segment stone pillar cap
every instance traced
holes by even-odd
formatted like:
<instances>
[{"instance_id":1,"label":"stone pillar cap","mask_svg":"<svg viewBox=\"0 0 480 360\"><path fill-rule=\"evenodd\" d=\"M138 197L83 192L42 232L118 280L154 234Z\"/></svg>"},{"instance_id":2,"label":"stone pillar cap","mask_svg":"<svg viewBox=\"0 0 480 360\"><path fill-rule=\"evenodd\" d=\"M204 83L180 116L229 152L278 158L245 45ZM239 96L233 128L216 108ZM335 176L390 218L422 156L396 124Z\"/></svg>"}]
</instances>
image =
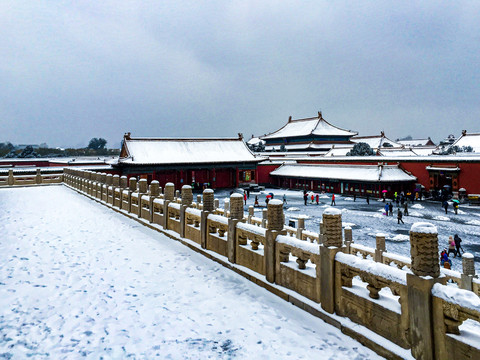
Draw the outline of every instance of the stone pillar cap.
<instances>
[{"instance_id":1,"label":"stone pillar cap","mask_svg":"<svg viewBox=\"0 0 480 360\"><path fill-rule=\"evenodd\" d=\"M164 185L166 186L173 186L175 185L171 182L169 182Z\"/></svg>"},{"instance_id":2,"label":"stone pillar cap","mask_svg":"<svg viewBox=\"0 0 480 360\"><path fill-rule=\"evenodd\" d=\"M464 253L462 256L462 258L471 259L475 258L474 257L474 255L470 253Z\"/></svg>"},{"instance_id":3,"label":"stone pillar cap","mask_svg":"<svg viewBox=\"0 0 480 360\"><path fill-rule=\"evenodd\" d=\"M412 232L421 233L432 233L438 234L438 231L436 226L430 223L424 222L418 222L413 224L410 231Z\"/></svg>"},{"instance_id":4,"label":"stone pillar cap","mask_svg":"<svg viewBox=\"0 0 480 360\"><path fill-rule=\"evenodd\" d=\"M268 204L271 205L283 205L283 201L282 201L278 199L274 199L270 200ZM241 196L240 194L237 195Z\"/></svg>"},{"instance_id":5,"label":"stone pillar cap","mask_svg":"<svg viewBox=\"0 0 480 360\"><path fill-rule=\"evenodd\" d=\"M386 234L382 233L378 233L377 232L376 237L386 237Z\"/></svg>"},{"instance_id":6,"label":"stone pillar cap","mask_svg":"<svg viewBox=\"0 0 480 360\"><path fill-rule=\"evenodd\" d=\"M238 193L234 193L229 197L236 198L242 198L242 200L244 196Z\"/></svg>"},{"instance_id":7,"label":"stone pillar cap","mask_svg":"<svg viewBox=\"0 0 480 360\"><path fill-rule=\"evenodd\" d=\"M328 215L339 215L341 214L341 210L340 210L336 208L330 207L324 210L323 214ZM280 201L279 199L278 201Z\"/></svg>"},{"instance_id":8,"label":"stone pillar cap","mask_svg":"<svg viewBox=\"0 0 480 360\"><path fill-rule=\"evenodd\" d=\"M182 189L190 189L193 188L189 185L184 185L183 184Z\"/></svg>"},{"instance_id":9,"label":"stone pillar cap","mask_svg":"<svg viewBox=\"0 0 480 360\"><path fill-rule=\"evenodd\" d=\"M206 189L202 192L205 193L213 193L214 192L213 189Z\"/></svg>"},{"instance_id":10,"label":"stone pillar cap","mask_svg":"<svg viewBox=\"0 0 480 360\"><path fill-rule=\"evenodd\" d=\"M158 184L160 183L156 180L154 180L149 184Z\"/></svg>"}]
</instances>

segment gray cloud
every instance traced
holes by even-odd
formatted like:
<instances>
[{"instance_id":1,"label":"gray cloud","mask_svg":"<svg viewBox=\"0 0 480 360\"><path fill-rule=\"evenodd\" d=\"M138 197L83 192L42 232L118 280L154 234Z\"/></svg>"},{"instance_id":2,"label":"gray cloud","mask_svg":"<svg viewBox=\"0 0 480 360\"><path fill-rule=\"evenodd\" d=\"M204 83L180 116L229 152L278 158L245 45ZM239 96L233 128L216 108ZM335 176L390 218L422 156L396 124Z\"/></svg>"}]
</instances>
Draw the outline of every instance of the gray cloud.
<instances>
[{"instance_id":1,"label":"gray cloud","mask_svg":"<svg viewBox=\"0 0 480 360\"><path fill-rule=\"evenodd\" d=\"M126 130L136 136L236 136L237 132L261 134L275 130L284 124L290 114L295 118L311 116L321 109L326 119L337 125L369 135L384 129L391 138L409 135L439 139L451 133L458 135L461 129L480 131L477 121L479 113L479 4L475 2L438 3L433 1L411 2L265 2L125 1L44 3L29 1L5 1L0 4L0 120L3 139L19 143L47 141L51 145L69 145L86 144L91 137L105 137L111 145L117 144Z\"/></svg>"}]
</instances>

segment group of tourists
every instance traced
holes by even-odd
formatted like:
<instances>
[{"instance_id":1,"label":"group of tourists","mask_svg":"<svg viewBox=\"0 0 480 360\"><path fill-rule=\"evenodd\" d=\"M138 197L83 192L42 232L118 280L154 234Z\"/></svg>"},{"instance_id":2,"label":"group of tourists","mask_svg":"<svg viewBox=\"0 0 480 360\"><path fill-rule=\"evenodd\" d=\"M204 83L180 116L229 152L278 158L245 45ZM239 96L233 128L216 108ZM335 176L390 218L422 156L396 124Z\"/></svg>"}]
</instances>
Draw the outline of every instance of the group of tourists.
<instances>
[{"instance_id":1,"label":"group of tourists","mask_svg":"<svg viewBox=\"0 0 480 360\"><path fill-rule=\"evenodd\" d=\"M440 258L441 265L446 268L449 269L451 268L452 262L450 258L449 257L452 252L454 256L454 258L462 256L461 255L461 251L464 252L464 251L461 245L461 238L457 235L459 234L455 234L454 237L450 236L449 235L448 244L448 252L446 247L445 247L441 253Z\"/></svg>"},{"instance_id":2,"label":"group of tourists","mask_svg":"<svg viewBox=\"0 0 480 360\"><path fill-rule=\"evenodd\" d=\"M405 201L401 206L403 207L403 213L400 206L398 202L397 205L397 223L400 224L400 223L404 224L403 217L404 215L407 216L409 215L408 208L408 202ZM393 216L393 204L394 203L390 202L385 204L384 209L384 215L389 216Z\"/></svg>"}]
</instances>

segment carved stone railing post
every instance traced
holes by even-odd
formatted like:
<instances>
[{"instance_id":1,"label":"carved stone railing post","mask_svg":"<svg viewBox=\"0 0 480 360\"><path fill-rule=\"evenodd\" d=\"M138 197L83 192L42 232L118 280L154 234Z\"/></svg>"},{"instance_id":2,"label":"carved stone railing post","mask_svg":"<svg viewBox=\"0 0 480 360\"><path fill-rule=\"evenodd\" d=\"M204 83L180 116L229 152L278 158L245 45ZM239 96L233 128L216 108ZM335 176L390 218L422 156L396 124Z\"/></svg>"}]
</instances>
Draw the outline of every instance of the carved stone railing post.
<instances>
[{"instance_id":1,"label":"carved stone railing post","mask_svg":"<svg viewBox=\"0 0 480 360\"><path fill-rule=\"evenodd\" d=\"M185 214L186 208L192 205L193 199L192 187L189 185L183 185L181 189L181 196L180 217L180 237L183 238L185 237L185 226L186 228Z\"/></svg>"},{"instance_id":2,"label":"carved stone railing post","mask_svg":"<svg viewBox=\"0 0 480 360\"><path fill-rule=\"evenodd\" d=\"M41 176L41 171L40 169L36 169L35 183L37 184L41 184L43 181L42 174Z\"/></svg>"},{"instance_id":3,"label":"carved stone railing post","mask_svg":"<svg viewBox=\"0 0 480 360\"><path fill-rule=\"evenodd\" d=\"M469 253L464 253L462 256L462 263L463 271L461 275L461 288L463 289L472 291L473 289L472 284L473 286L473 279L475 275L475 269L474 258L473 254Z\"/></svg>"},{"instance_id":4,"label":"carved stone railing post","mask_svg":"<svg viewBox=\"0 0 480 360\"><path fill-rule=\"evenodd\" d=\"M319 244L323 244L324 238L323 240L324 232L324 228L323 219L322 219L319 225Z\"/></svg>"},{"instance_id":5,"label":"carved stone railing post","mask_svg":"<svg viewBox=\"0 0 480 360\"><path fill-rule=\"evenodd\" d=\"M266 228L267 228L267 222L268 214L268 210L266 209L262 209L262 220L261 227Z\"/></svg>"},{"instance_id":6,"label":"carved stone railing post","mask_svg":"<svg viewBox=\"0 0 480 360\"><path fill-rule=\"evenodd\" d=\"M323 221L323 243L320 247L320 293L321 305L324 310L330 313L334 313L335 309L335 255L342 250L342 216L341 211L335 208L327 208L323 213L322 217Z\"/></svg>"},{"instance_id":7,"label":"carved stone railing post","mask_svg":"<svg viewBox=\"0 0 480 360\"><path fill-rule=\"evenodd\" d=\"M200 232L201 230L201 247L206 249L207 243L208 232L209 230L207 226L207 216L215 210L215 200L219 200L214 198L214 191L211 189L205 189L203 192L203 207L201 213Z\"/></svg>"},{"instance_id":8,"label":"carved stone railing post","mask_svg":"<svg viewBox=\"0 0 480 360\"><path fill-rule=\"evenodd\" d=\"M352 228L349 226L345 226L344 231L344 242L346 249L345 248L345 253L350 254L350 247L353 241L353 239Z\"/></svg>"},{"instance_id":9,"label":"carved stone railing post","mask_svg":"<svg viewBox=\"0 0 480 360\"><path fill-rule=\"evenodd\" d=\"M149 201L149 222L153 224L154 210L154 205L153 203L155 199L159 197L160 193L160 188L159 183L157 180L153 180L150 185L149 190L149 196L150 194Z\"/></svg>"},{"instance_id":10,"label":"carved stone railing post","mask_svg":"<svg viewBox=\"0 0 480 360\"><path fill-rule=\"evenodd\" d=\"M410 232L411 256L411 270L413 274L407 272L408 307L411 348L411 352L414 358L418 359L431 360L435 359L434 351L433 332L433 309L431 289L436 282L445 283L445 278L439 278L440 272L438 249L438 233L437 229L433 224L427 223L416 223L412 225Z\"/></svg>"},{"instance_id":11,"label":"carved stone railing post","mask_svg":"<svg viewBox=\"0 0 480 360\"><path fill-rule=\"evenodd\" d=\"M297 227L296 238L301 240L302 238L303 231L305 228L305 219L303 216L299 216L298 219L297 223L298 223Z\"/></svg>"},{"instance_id":12,"label":"carved stone railing post","mask_svg":"<svg viewBox=\"0 0 480 360\"><path fill-rule=\"evenodd\" d=\"M252 217L254 217L254 208L253 206L249 206L248 210L248 214L247 223L250 224L251 224L252 220Z\"/></svg>"},{"instance_id":13,"label":"carved stone railing post","mask_svg":"<svg viewBox=\"0 0 480 360\"><path fill-rule=\"evenodd\" d=\"M128 207L127 211L130 213L131 212L132 198L132 193L137 191L137 180L135 177L131 177L129 180L128 199Z\"/></svg>"},{"instance_id":14,"label":"carved stone railing post","mask_svg":"<svg viewBox=\"0 0 480 360\"><path fill-rule=\"evenodd\" d=\"M276 255L276 237L281 234L283 235L287 233L284 229L285 219L283 209L283 202L278 199L271 199L267 206L267 229L265 233L264 255L265 259L265 266L266 280L272 283L275 283Z\"/></svg>"},{"instance_id":15,"label":"carved stone railing post","mask_svg":"<svg viewBox=\"0 0 480 360\"><path fill-rule=\"evenodd\" d=\"M101 190L102 188L101 195L101 200L107 202L107 184L106 186L107 174L105 173L101 173Z\"/></svg>"},{"instance_id":16,"label":"carved stone railing post","mask_svg":"<svg viewBox=\"0 0 480 360\"><path fill-rule=\"evenodd\" d=\"M377 262L382 263L383 256L383 252L387 251L386 250L385 241L385 234L378 233L377 235L376 233L376 245L374 261Z\"/></svg>"},{"instance_id":17,"label":"carved stone railing post","mask_svg":"<svg viewBox=\"0 0 480 360\"><path fill-rule=\"evenodd\" d=\"M168 229L168 225L169 217L168 212L169 214L168 207L169 203L175 200L175 187L173 183L170 182L165 184L164 193L164 223L163 225L164 229Z\"/></svg>"},{"instance_id":18,"label":"carved stone railing post","mask_svg":"<svg viewBox=\"0 0 480 360\"><path fill-rule=\"evenodd\" d=\"M197 195L197 209L201 209L202 195L198 194Z\"/></svg>"},{"instance_id":19,"label":"carved stone railing post","mask_svg":"<svg viewBox=\"0 0 480 360\"><path fill-rule=\"evenodd\" d=\"M230 199L225 199L224 202L224 216L227 217L228 217L228 214L230 210Z\"/></svg>"},{"instance_id":20,"label":"carved stone railing post","mask_svg":"<svg viewBox=\"0 0 480 360\"><path fill-rule=\"evenodd\" d=\"M243 195L235 193L230 196L229 204L231 205L230 212L230 216L228 219L227 247L227 257L231 263L236 263L236 226L238 222L243 221L244 214L243 207ZM227 204L227 202L224 203Z\"/></svg>"},{"instance_id":21,"label":"carved stone railing post","mask_svg":"<svg viewBox=\"0 0 480 360\"><path fill-rule=\"evenodd\" d=\"M219 199L214 199L214 210L218 209L219 207Z\"/></svg>"},{"instance_id":22,"label":"carved stone railing post","mask_svg":"<svg viewBox=\"0 0 480 360\"><path fill-rule=\"evenodd\" d=\"M177 201L177 199L180 199L180 190L176 189L178 190L175 190L175 199L173 200Z\"/></svg>"}]
</instances>

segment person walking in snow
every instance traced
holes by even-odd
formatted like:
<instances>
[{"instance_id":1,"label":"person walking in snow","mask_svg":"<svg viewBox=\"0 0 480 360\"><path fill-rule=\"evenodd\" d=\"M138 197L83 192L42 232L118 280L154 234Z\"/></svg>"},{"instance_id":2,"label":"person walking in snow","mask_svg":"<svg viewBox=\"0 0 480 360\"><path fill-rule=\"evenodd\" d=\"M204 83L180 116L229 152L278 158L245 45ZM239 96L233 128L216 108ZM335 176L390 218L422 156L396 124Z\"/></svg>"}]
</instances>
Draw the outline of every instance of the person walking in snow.
<instances>
[{"instance_id":1,"label":"person walking in snow","mask_svg":"<svg viewBox=\"0 0 480 360\"><path fill-rule=\"evenodd\" d=\"M391 201L388 205L388 210L389 210L388 212L389 216L393 216L393 205Z\"/></svg>"},{"instance_id":2,"label":"person walking in snow","mask_svg":"<svg viewBox=\"0 0 480 360\"><path fill-rule=\"evenodd\" d=\"M445 210L445 214L447 214L448 207L449 205L447 201L446 200L443 202L443 206Z\"/></svg>"},{"instance_id":3,"label":"person walking in snow","mask_svg":"<svg viewBox=\"0 0 480 360\"><path fill-rule=\"evenodd\" d=\"M457 202L453 202L453 207L455 215L459 214L458 213L458 208L459 206Z\"/></svg>"},{"instance_id":4,"label":"person walking in snow","mask_svg":"<svg viewBox=\"0 0 480 360\"><path fill-rule=\"evenodd\" d=\"M461 238L457 235L459 234L455 234L454 236L454 240L456 249L456 254L457 252L458 256L461 256L461 253L460 251L461 249L463 253L464 251L461 245Z\"/></svg>"},{"instance_id":5,"label":"person walking in snow","mask_svg":"<svg viewBox=\"0 0 480 360\"><path fill-rule=\"evenodd\" d=\"M335 194L332 194L331 206L335 206L336 205L335 200Z\"/></svg>"},{"instance_id":6,"label":"person walking in snow","mask_svg":"<svg viewBox=\"0 0 480 360\"><path fill-rule=\"evenodd\" d=\"M308 195L306 191L304 191L304 204L307 205L308 197Z\"/></svg>"},{"instance_id":7,"label":"person walking in snow","mask_svg":"<svg viewBox=\"0 0 480 360\"><path fill-rule=\"evenodd\" d=\"M448 243L448 257L452 252L454 255L455 258L457 254L456 250L455 243L455 242L452 236L449 236Z\"/></svg>"},{"instance_id":8,"label":"person walking in snow","mask_svg":"<svg viewBox=\"0 0 480 360\"><path fill-rule=\"evenodd\" d=\"M244 202L246 206L247 200L247 194L244 190Z\"/></svg>"},{"instance_id":9,"label":"person walking in snow","mask_svg":"<svg viewBox=\"0 0 480 360\"><path fill-rule=\"evenodd\" d=\"M316 194L316 204L319 205L319 194Z\"/></svg>"},{"instance_id":10,"label":"person walking in snow","mask_svg":"<svg viewBox=\"0 0 480 360\"><path fill-rule=\"evenodd\" d=\"M314 196L312 193L311 198L311 202L313 205L314 201Z\"/></svg>"},{"instance_id":11,"label":"person walking in snow","mask_svg":"<svg viewBox=\"0 0 480 360\"><path fill-rule=\"evenodd\" d=\"M367 204L369 204L370 201L369 198L370 197L368 193L367 192L366 199Z\"/></svg>"},{"instance_id":12,"label":"person walking in snow","mask_svg":"<svg viewBox=\"0 0 480 360\"><path fill-rule=\"evenodd\" d=\"M408 203L407 200L404 204L404 215L407 216L409 215L408 210Z\"/></svg>"},{"instance_id":13,"label":"person walking in snow","mask_svg":"<svg viewBox=\"0 0 480 360\"><path fill-rule=\"evenodd\" d=\"M384 207L385 211L385 215L388 216L389 210L389 206L387 202Z\"/></svg>"},{"instance_id":14,"label":"person walking in snow","mask_svg":"<svg viewBox=\"0 0 480 360\"><path fill-rule=\"evenodd\" d=\"M400 209L399 207L397 210L397 223L400 224L400 221L403 225L404 223L402 219L403 215L401 210Z\"/></svg>"},{"instance_id":15,"label":"person walking in snow","mask_svg":"<svg viewBox=\"0 0 480 360\"><path fill-rule=\"evenodd\" d=\"M258 207L259 205L258 199L258 195L255 195L254 207Z\"/></svg>"},{"instance_id":16,"label":"person walking in snow","mask_svg":"<svg viewBox=\"0 0 480 360\"><path fill-rule=\"evenodd\" d=\"M283 203L286 204L287 204L287 199L285 193L283 196Z\"/></svg>"}]
</instances>

